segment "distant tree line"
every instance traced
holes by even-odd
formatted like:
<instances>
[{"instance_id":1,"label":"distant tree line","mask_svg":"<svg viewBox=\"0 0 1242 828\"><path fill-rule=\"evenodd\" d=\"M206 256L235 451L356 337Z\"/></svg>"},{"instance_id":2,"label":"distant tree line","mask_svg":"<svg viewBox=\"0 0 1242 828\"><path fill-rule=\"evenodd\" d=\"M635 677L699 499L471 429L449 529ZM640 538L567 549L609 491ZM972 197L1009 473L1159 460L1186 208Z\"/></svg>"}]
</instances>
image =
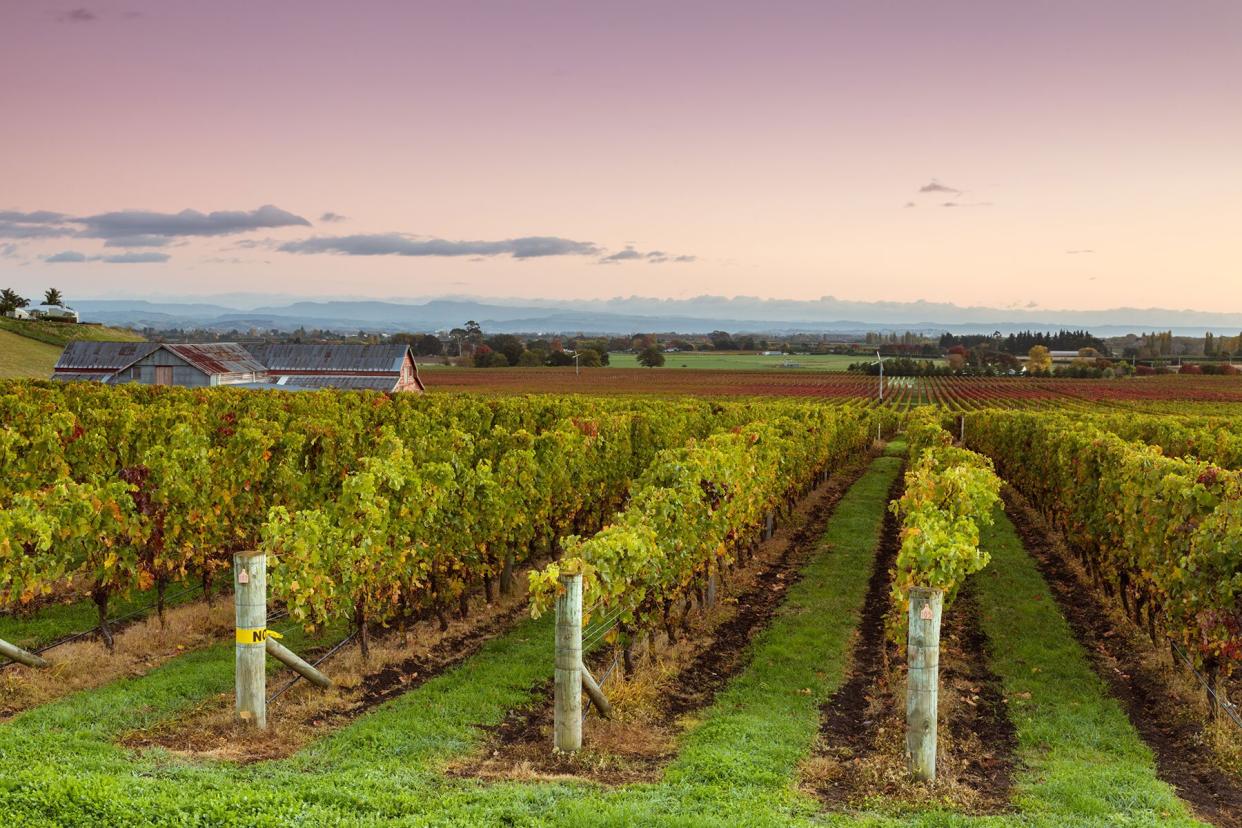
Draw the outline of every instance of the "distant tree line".
<instances>
[{"instance_id":1,"label":"distant tree line","mask_svg":"<svg viewBox=\"0 0 1242 828\"><path fill-rule=\"evenodd\" d=\"M1110 353L1108 347L1104 341L1085 330L1062 330L1052 334L1041 332L1025 331L1002 336L998 331L990 335L955 335L947 332L939 338L940 349L947 350L955 346L962 346L968 349L987 343L992 344L997 350L1015 356L1028 354L1033 346L1043 346L1052 351L1076 351L1086 348L1093 348L1105 356Z\"/></svg>"}]
</instances>

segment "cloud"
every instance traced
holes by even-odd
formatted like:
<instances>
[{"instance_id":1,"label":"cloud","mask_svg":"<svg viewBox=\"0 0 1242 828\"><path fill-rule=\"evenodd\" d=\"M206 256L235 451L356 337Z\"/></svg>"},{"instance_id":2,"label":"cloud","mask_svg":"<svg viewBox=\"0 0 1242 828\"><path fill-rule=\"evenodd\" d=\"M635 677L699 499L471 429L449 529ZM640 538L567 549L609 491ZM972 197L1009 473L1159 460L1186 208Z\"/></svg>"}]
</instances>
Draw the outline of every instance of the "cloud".
<instances>
[{"instance_id":1,"label":"cloud","mask_svg":"<svg viewBox=\"0 0 1242 828\"><path fill-rule=\"evenodd\" d=\"M74 229L63 224L69 219L65 214L49 211L40 211L26 212L6 210L0 212L0 238L22 239L35 238L51 238L70 235Z\"/></svg>"},{"instance_id":2,"label":"cloud","mask_svg":"<svg viewBox=\"0 0 1242 828\"><path fill-rule=\"evenodd\" d=\"M168 261L171 257L168 253L146 251L144 252L129 252L99 257L99 260L105 263L129 264L148 263L160 263Z\"/></svg>"},{"instance_id":3,"label":"cloud","mask_svg":"<svg viewBox=\"0 0 1242 828\"><path fill-rule=\"evenodd\" d=\"M0 211L0 238L19 239L69 237L101 239L110 247L160 247L169 244L174 238L230 235L258 229L294 226L312 226L305 218L271 205L266 205L251 211L219 211L207 213L189 209L176 213L130 210L117 211L82 217L75 217L52 211Z\"/></svg>"},{"instance_id":4,"label":"cloud","mask_svg":"<svg viewBox=\"0 0 1242 828\"><path fill-rule=\"evenodd\" d=\"M692 263L697 261L698 257L694 255L680 255L673 258L674 263Z\"/></svg>"},{"instance_id":5,"label":"cloud","mask_svg":"<svg viewBox=\"0 0 1242 828\"><path fill-rule=\"evenodd\" d=\"M907 208L913 208L917 206L915 202L911 201L907 201L904 206Z\"/></svg>"},{"instance_id":6,"label":"cloud","mask_svg":"<svg viewBox=\"0 0 1242 828\"><path fill-rule=\"evenodd\" d=\"M105 243L105 247L163 247L169 245L173 239L167 236L147 234L139 234L127 236L120 236L108 239Z\"/></svg>"},{"instance_id":7,"label":"cloud","mask_svg":"<svg viewBox=\"0 0 1242 828\"><path fill-rule=\"evenodd\" d=\"M215 236L246 232L257 229L296 226L310 226L310 222L302 217L271 205L265 205L251 211L216 211L208 213L187 209L177 213L162 213L150 211L127 210L104 213L70 220L85 227L77 236L108 239L144 236L179 237L184 236Z\"/></svg>"},{"instance_id":8,"label":"cloud","mask_svg":"<svg viewBox=\"0 0 1242 828\"><path fill-rule=\"evenodd\" d=\"M1066 253L1070 255L1083 254L1093 254L1095 251L1092 249L1075 249L1071 250L1067 250Z\"/></svg>"},{"instance_id":9,"label":"cloud","mask_svg":"<svg viewBox=\"0 0 1242 828\"><path fill-rule=\"evenodd\" d=\"M0 258L16 258L17 256L18 247L15 243L9 242L11 243L0 244Z\"/></svg>"},{"instance_id":10,"label":"cloud","mask_svg":"<svg viewBox=\"0 0 1242 828\"><path fill-rule=\"evenodd\" d=\"M128 251L123 253L101 256L90 256L78 251L67 250L45 257L44 261L48 263L80 263L100 261L106 263L123 264L156 263L166 262L171 258L169 254L151 251Z\"/></svg>"},{"instance_id":11,"label":"cloud","mask_svg":"<svg viewBox=\"0 0 1242 828\"><path fill-rule=\"evenodd\" d=\"M73 23L83 23L97 21L98 15L92 11L86 8L79 7L62 13L57 16L58 22Z\"/></svg>"},{"instance_id":12,"label":"cloud","mask_svg":"<svg viewBox=\"0 0 1242 828\"><path fill-rule=\"evenodd\" d=\"M0 221L8 221L22 223L33 223L40 224L61 223L69 218L65 214L49 211L38 211L28 212L0 210Z\"/></svg>"},{"instance_id":13,"label":"cloud","mask_svg":"<svg viewBox=\"0 0 1242 828\"><path fill-rule=\"evenodd\" d=\"M495 256L506 255L519 259L569 255L597 255L601 250L593 243L548 236L534 236L495 241L455 241L431 238L423 238L401 233L383 233L340 236L318 236L282 244L278 249L283 252L306 254L326 253L359 256L390 255L421 257Z\"/></svg>"},{"instance_id":14,"label":"cloud","mask_svg":"<svg viewBox=\"0 0 1242 828\"><path fill-rule=\"evenodd\" d=\"M347 220L347 217L334 212L324 212L319 219L320 222L332 223L341 222Z\"/></svg>"},{"instance_id":15,"label":"cloud","mask_svg":"<svg viewBox=\"0 0 1242 828\"><path fill-rule=\"evenodd\" d=\"M623 250L604 256L598 260L600 264L613 264L626 261L643 260L650 264L656 264L665 263L670 261L683 263L696 261L697 257L688 255L673 256L665 251L659 250L644 252L638 251L632 244L627 244Z\"/></svg>"},{"instance_id":16,"label":"cloud","mask_svg":"<svg viewBox=\"0 0 1242 828\"><path fill-rule=\"evenodd\" d=\"M45 257L44 261L50 263L82 263L88 261L88 257L84 254L80 252L67 250Z\"/></svg>"},{"instance_id":17,"label":"cloud","mask_svg":"<svg viewBox=\"0 0 1242 828\"><path fill-rule=\"evenodd\" d=\"M644 258L644 255L631 246L627 246L625 249L607 256L600 258L600 263L609 263L639 259Z\"/></svg>"},{"instance_id":18,"label":"cloud","mask_svg":"<svg viewBox=\"0 0 1242 828\"><path fill-rule=\"evenodd\" d=\"M931 182L919 188L918 193L933 193L962 194L962 190L945 185L933 178Z\"/></svg>"}]
</instances>

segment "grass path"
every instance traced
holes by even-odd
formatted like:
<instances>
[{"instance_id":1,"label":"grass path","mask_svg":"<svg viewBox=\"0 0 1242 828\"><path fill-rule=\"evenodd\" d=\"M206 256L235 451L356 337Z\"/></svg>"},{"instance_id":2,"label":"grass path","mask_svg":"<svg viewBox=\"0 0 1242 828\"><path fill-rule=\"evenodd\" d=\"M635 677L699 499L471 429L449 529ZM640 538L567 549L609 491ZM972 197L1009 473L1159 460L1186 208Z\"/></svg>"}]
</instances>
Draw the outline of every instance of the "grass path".
<instances>
[{"instance_id":1,"label":"grass path","mask_svg":"<svg viewBox=\"0 0 1242 828\"><path fill-rule=\"evenodd\" d=\"M990 566L976 578L984 630L992 642L992 669L1001 677L1019 738L1019 758L1024 768L1017 776L1016 803L1034 825L1161 825L1196 824L1170 787L1156 777L1154 758L1089 663L1032 558L1026 553L1010 520L999 510L995 524L983 532L983 543L993 556Z\"/></svg>"}]
</instances>

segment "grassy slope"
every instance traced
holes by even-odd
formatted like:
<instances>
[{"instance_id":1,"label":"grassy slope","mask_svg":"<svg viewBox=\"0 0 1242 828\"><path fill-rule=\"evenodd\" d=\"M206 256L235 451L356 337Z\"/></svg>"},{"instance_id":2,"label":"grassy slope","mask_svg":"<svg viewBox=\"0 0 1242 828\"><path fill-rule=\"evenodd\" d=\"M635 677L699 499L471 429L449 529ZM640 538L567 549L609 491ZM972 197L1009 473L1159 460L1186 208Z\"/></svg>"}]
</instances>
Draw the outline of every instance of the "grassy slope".
<instances>
[{"instance_id":1,"label":"grassy slope","mask_svg":"<svg viewBox=\"0 0 1242 828\"><path fill-rule=\"evenodd\" d=\"M70 324L33 320L17 320L0 317L0 330L5 330L32 339L61 347L71 340L106 341L144 341L143 337L133 330L99 325Z\"/></svg>"},{"instance_id":2,"label":"grassy slope","mask_svg":"<svg viewBox=\"0 0 1242 828\"><path fill-rule=\"evenodd\" d=\"M114 341L142 341L142 336L130 330L90 325L71 325L49 322L16 320L0 317L0 378L49 378L65 344L71 340Z\"/></svg>"},{"instance_id":3,"label":"grassy slope","mask_svg":"<svg viewBox=\"0 0 1242 828\"><path fill-rule=\"evenodd\" d=\"M0 327L0 378L31 378L46 379L50 377L54 366L61 353L61 347L30 339Z\"/></svg>"}]
</instances>

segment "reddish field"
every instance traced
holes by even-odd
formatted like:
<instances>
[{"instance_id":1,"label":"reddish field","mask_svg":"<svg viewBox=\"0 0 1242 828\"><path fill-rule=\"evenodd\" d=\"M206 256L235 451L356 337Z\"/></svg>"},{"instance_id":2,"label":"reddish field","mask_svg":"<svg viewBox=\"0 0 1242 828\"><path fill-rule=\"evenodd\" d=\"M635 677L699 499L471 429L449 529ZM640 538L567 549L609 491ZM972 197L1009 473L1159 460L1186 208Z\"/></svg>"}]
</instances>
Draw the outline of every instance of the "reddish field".
<instances>
[{"instance_id":1,"label":"reddish field","mask_svg":"<svg viewBox=\"0 0 1242 828\"><path fill-rule=\"evenodd\" d=\"M572 368L511 368L507 369L454 369L422 372L429 391L472 390L501 393L530 393L750 395L803 396L836 399L875 397L879 380L870 376L829 372L626 369L585 369L577 376ZM1242 377L1170 375L1112 380L960 377L894 378L886 381L886 401L900 405L936 402L967 408L996 404L1038 404L1050 402L1169 401L1242 402Z\"/></svg>"}]
</instances>

